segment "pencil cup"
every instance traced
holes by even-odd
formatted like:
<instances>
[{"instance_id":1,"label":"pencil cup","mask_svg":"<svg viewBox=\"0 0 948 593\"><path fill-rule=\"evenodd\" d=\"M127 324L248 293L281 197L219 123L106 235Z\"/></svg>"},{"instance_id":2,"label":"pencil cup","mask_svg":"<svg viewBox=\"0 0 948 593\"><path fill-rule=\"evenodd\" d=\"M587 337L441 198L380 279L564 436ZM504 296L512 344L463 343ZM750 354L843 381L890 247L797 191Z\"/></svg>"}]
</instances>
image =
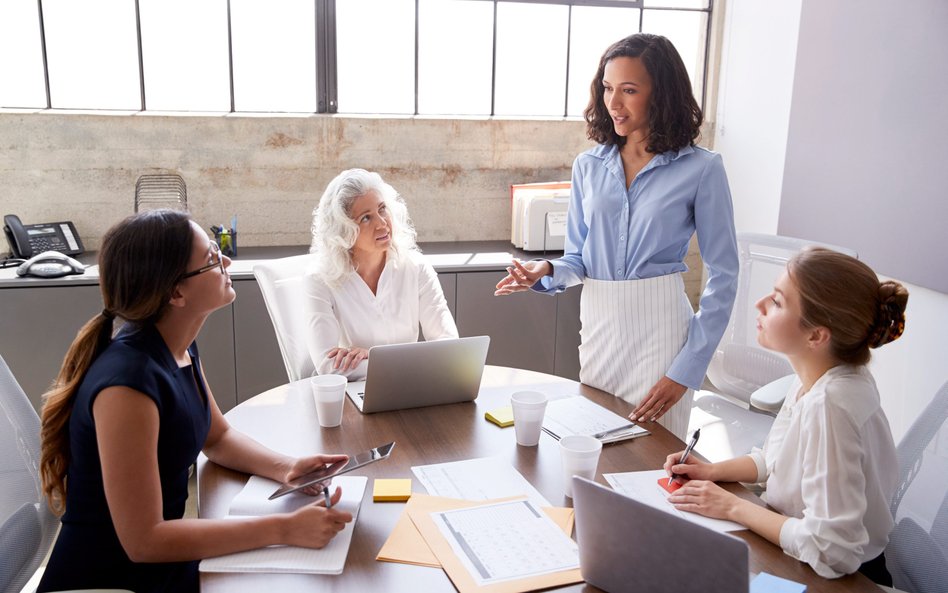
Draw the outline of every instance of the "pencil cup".
<instances>
[{"instance_id":1,"label":"pencil cup","mask_svg":"<svg viewBox=\"0 0 948 593\"><path fill-rule=\"evenodd\" d=\"M321 427L335 427L341 425L347 381L346 376L330 374L313 376L310 381L317 412L318 421Z\"/></svg>"},{"instance_id":2,"label":"pencil cup","mask_svg":"<svg viewBox=\"0 0 948 593\"><path fill-rule=\"evenodd\" d=\"M560 446L566 496L572 498L572 476L577 475L592 480L595 476L602 447L602 443L597 439L584 435L573 435L560 438Z\"/></svg>"},{"instance_id":3,"label":"pencil cup","mask_svg":"<svg viewBox=\"0 0 948 593\"><path fill-rule=\"evenodd\" d=\"M548 401L546 394L534 391L523 391L512 394L511 400L517 444L523 446L537 446L539 441L545 409Z\"/></svg>"}]
</instances>

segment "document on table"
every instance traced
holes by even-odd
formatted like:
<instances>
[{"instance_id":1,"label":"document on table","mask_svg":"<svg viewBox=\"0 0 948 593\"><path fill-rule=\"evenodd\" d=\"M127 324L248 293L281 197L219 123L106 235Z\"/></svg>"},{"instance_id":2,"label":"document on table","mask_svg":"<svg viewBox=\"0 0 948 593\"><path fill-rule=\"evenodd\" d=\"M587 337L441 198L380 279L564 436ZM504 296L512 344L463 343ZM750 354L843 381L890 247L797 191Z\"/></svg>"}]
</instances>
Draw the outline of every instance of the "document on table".
<instances>
[{"instance_id":1,"label":"document on table","mask_svg":"<svg viewBox=\"0 0 948 593\"><path fill-rule=\"evenodd\" d=\"M547 507L552 506L509 462L499 457L486 457L453 462L412 467L412 471L426 489L429 495L441 497L477 501L524 495L538 507Z\"/></svg>"},{"instance_id":2,"label":"document on table","mask_svg":"<svg viewBox=\"0 0 948 593\"><path fill-rule=\"evenodd\" d=\"M543 422L543 430L557 439L570 435L586 435L590 436L604 432L619 429L598 439L605 444L629 439L650 434L647 430L638 425L633 425L631 420L613 412L580 395L550 401L547 405Z\"/></svg>"},{"instance_id":3,"label":"document on table","mask_svg":"<svg viewBox=\"0 0 948 593\"><path fill-rule=\"evenodd\" d=\"M461 561L474 581L479 586L575 569L579 567L578 547L551 519L528 500L519 500L461 509L437 512L431 514L442 535L449 543L453 552Z\"/></svg>"},{"instance_id":4,"label":"document on table","mask_svg":"<svg viewBox=\"0 0 948 593\"><path fill-rule=\"evenodd\" d=\"M677 509L667 500L670 494L657 484L657 480L668 476L664 470L604 474L603 476L614 490L640 502L719 532L725 532L748 529L735 522L705 517L694 513L681 511Z\"/></svg>"},{"instance_id":5,"label":"document on table","mask_svg":"<svg viewBox=\"0 0 948 593\"><path fill-rule=\"evenodd\" d=\"M342 496L335 508L353 513L353 520L322 549L313 549L291 546L272 546L201 560L199 567L200 572L240 572L342 574L367 481L367 477L351 476L340 476L332 480L331 492L337 486L342 489ZM278 487L279 483L253 475L244 488L232 501L228 518L236 518L290 512L309 504L322 503L322 496L311 497L301 493L294 493L271 501L267 498Z\"/></svg>"}]
</instances>

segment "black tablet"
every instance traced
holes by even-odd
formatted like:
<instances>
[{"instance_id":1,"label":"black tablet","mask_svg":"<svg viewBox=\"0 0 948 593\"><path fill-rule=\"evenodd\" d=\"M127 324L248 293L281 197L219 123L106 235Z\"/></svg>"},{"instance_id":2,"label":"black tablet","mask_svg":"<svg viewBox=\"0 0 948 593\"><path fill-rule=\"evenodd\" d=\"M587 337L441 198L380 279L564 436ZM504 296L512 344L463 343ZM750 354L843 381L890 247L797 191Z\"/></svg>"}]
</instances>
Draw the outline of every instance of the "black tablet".
<instances>
[{"instance_id":1,"label":"black tablet","mask_svg":"<svg viewBox=\"0 0 948 593\"><path fill-rule=\"evenodd\" d=\"M360 453L351 457L347 461L330 464L285 483L270 496L269 501L317 483L354 470L363 466L388 457L395 445L394 441Z\"/></svg>"}]
</instances>

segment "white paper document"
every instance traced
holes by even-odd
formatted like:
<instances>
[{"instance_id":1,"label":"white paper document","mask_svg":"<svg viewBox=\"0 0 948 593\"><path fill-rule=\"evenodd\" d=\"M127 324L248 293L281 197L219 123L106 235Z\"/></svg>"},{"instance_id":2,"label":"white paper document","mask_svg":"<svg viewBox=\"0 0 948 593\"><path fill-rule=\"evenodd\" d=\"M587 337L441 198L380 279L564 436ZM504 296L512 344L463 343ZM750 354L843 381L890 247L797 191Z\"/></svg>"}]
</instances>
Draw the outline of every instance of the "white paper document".
<instances>
[{"instance_id":1,"label":"white paper document","mask_svg":"<svg viewBox=\"0 0 948 593\"><path fill-rule=\"evenodd\" d=\"M474 501L495 499L515 496L525 496L538 507L548 507L552 506L507 460L497 457L486 457L446 463L412 467L412 471L427 490L428 495Z\"/></svg>"},{"instance_id":2,"label":"white paper document","mask_svg":"<svg viewBox=\"0 0 948 593\"><path fill-rule=\"evenodd\" d=\"M603 476L614 490L645 504L722 533L732 531L743 530L747 528L735 522L705 517L694 513L681 511L668 502L669 493L657 483L660 478L667 477L665 470L652 470L633 472L604 474Z\"/></svg>"},{"instance_id":3,"label":"white paper document","mask_svg":"<svg viewBox=\"0 0 948 593\"><path fill-rule=\"evenodd\" d=\"M431 513L434 521L478 586L579 568L578 547L549 517L528 500L519 500L470 508Z\"/></svg>"},{"instance_id":4,"label":"white paper document","mask_svg":"<svg viewBox=\"0 0 948 593\"><path fill-rule=\"evenodd\" d=\"M647 430L637 425L633 425L630 420L611 411L580 395L553 400L548 403L544 416L543 430L557 439L570 435L586 435L591 436L616 429L621 429L598 438L604 444L650 434Z\"/></svg>"},{"instance_id":5,"label":"white paper document","mask_svg":"<svg viewBox=\"0 0 948 593\"><path fill-rule=\"evenodd\" d=\"M342 489L342 496L335 508L353 513L353 520L322 549L314 549L290 546L271 546L202 560L199 566L200 572L240 572L342 574L367 481L367 477L355 476L341 476L333 479L330 491L334 492L337 486ZM281 485L276 482L254 475L231 503L229 518L264 515L294 511L307 504L322 503L323 496L315 497L296 492L271 501L266 499Z\"/></svg>"}]
</instances>

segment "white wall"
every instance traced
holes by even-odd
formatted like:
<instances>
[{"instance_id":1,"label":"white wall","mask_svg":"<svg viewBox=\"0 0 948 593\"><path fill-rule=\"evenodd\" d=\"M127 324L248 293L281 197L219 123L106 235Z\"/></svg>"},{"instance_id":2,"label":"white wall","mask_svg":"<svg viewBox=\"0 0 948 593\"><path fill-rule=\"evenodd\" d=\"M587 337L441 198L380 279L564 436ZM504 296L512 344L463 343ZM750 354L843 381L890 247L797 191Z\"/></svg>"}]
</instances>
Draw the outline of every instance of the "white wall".
<instances>
[{"instance_id":1,"label":"white wall","mask_svg":"<svg viewBox=\"0 0 948 593\"><path fill-rule=\"evenodd\" d=\"M777 232L781 190L789 120L801 5L802 0L788 0L784 2L761 2L757 0L729 0L721 5L725 13L720 82L715 125L714 149L722 154L728 174L735 208L736 230L772 234Z\"/></svg>"},{"instance_id":2,"label":"white wall","mask_svg":"<svg viewBox=\"0 0 948 593\"><path fill-rule=\"evenodd\" d=\"M892 43L894 23L912 23L910 31L900 30L896 38L938 39L946 49L945 20L932 15L947 14L939 0L892 4L884 0L867 0L858 4L805 0L785 4L729 0L727 16L715 148L723 154L732 186L738 230L792 234L807 239L839 243L831 229L845 229L850 222L845 216L815 216L800 206L810 184L824 173L815 170L811 152L822 150L819 122L828 122L842 109L848 122L859 121L869 136L840 134L832 135L833 153L845 163L859 163L857 156L874 147L873 173L889 180L882 184L859 178L858 208L893 225L901 224L898 192L921 185L943 188L945 126L948 119L939 101L911 97L911 89L890 87L896 68L913 68L921 85L941 77L946 62L932 55L930 60L918 60L918 43ZM871 364L896 441L901 438L948 377L945 353L948 336L948 294L904 281L910 293L905 334L901 339L876 351ZM858 55L879 51L873 43L884 48L886 68L874 68L858 61ZM928 195L921 207L935 211L939 223L947 219L946 199ZM891 171L883 165L889 151L916 164L908 171ZM819 198L833 208L854 207L848 195L825 191ZM904 131L917 129L917 121L942 130L939 141L925 141L931 129L916 138ZM849 74L835 76L826 70L842 60L861 71L857 81ZM884 109L866 96L900 97L902 102ZM943 262L948 251L942 238L928 253ZM878 232L872 238L882 249L900 240ZM897 130L901 140L896 146L885 143L886 133ZM879 254L860 252L871 266ZM882 270L899 280L899 266ZM936 266L932 271L948 275L948 268ZM828 164L827 171L833 172L835 163Z\"/></svg>"},{"instance_id":3,"label":"white wall","mask_svg":"<svg viewBox=\"0 0 948 593\"><path fill-rule=\"evenodd\" d=\"M948 122L945 101L948 96L948 3L943 0L832 2L806 0L801 13L800 33L778 231L789 236L806 234L809 238L853 247L876 271L942 292L948 292L948 253L945 249L945 223L948 219L948 169L945 165Z\"/></svg>"}]
</instances>

